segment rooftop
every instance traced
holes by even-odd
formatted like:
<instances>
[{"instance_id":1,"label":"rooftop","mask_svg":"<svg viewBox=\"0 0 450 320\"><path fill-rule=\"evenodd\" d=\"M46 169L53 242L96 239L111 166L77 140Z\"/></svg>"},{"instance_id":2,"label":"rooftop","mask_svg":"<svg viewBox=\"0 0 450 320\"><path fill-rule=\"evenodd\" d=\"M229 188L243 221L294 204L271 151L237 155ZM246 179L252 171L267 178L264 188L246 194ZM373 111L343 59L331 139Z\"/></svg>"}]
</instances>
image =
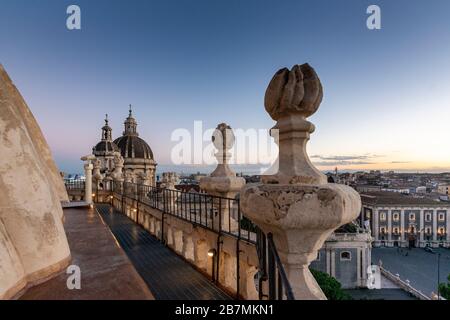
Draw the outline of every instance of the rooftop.
<instances>
[{"instance_id":1,"label":"rooftop","mask_svg":"<svg viewBox=\"0 0 450 320\"><path fill-rule=\"evenodd\" d=\"M450 206L449 203L441 202L428 198L419 198L410 196L395 192L381 192L365 192L361 194L361 199L364 204L375 205L397 205L406 206L404 205L413 206L425 206L423 205L432 206Z\"/></svg>"},{"instance_id":2,"label":"rooftop","mask_svg":"<svg viewBox=\"0 0 450 320\"><path fill-rule=\"evenodd\" d=\"M71 251L72 259L71 264L79 266L81 271L81 290L69 290L67 286L68 274L63 273L44 283L29 289L20 299L27 300L119 300L127 299L148 300L155 299L146 284L137 272L127 256L121 248L108 228L103 222L98 214L93 209L78 208L76 209L64 209L65 219L64 226Z\"/></svg>"}]
</instances>

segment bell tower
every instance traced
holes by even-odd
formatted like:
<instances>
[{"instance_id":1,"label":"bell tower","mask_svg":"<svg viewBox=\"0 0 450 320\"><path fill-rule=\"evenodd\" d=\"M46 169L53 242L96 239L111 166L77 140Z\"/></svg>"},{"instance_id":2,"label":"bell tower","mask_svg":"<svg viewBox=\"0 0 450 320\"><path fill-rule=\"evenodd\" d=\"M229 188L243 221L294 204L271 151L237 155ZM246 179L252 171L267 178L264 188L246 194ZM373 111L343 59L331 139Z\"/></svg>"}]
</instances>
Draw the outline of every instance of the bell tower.
<instances>
[{"instance_id":1,"label":"bell tower","mask_svg":"<svg viewBox=\"0 0 450 320\"><path fill-rule=\"evenodd\" d=\"M132 107L130 103L129 108L129 115L126 119L124 123L125 129L123 133L124 136L128 135L129 136L138 136L137 129L137 122L133 116L132 111Z\"/></svg>"}]
</instances>

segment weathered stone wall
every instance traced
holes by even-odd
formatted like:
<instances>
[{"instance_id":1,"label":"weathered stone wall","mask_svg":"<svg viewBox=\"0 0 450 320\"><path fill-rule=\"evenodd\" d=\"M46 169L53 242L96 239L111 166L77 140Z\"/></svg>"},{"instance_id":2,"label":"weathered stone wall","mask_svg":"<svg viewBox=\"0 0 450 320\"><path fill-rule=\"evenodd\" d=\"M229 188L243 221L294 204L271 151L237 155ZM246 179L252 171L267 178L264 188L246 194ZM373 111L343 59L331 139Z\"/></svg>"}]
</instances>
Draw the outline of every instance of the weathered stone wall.
<instances>
[{"instance_id":1,"label":"weathered stone wall","mask_svg":"<svg viewBox=\"0 0 450 320\"><path fill-rule=\"evenodd\" d=\"M211 277L213 258L208 256L209 249L217 249L217 245L218 235L214 232L165 213L164 218L164 239L167 245L175 252L197 268L201 272ZM114 196L113 203L115 208L125 213L129 218L138 223L154 236L161 238L162 228L162 212L147 205L130 199L122 199ZM258 261L256 250L253 244L243 241L239 241L239 293L243 299L258 299L258 294L255 284L254 277L257 271ZM237 239L227 235L222 235L220 239L221 243L219 263L219 272L218 281L221 286L231 293L237 294Z\"/></svg>"},{"instance_id":2,"label":"weathered stone wall","mask_svg":"<svg viewBox=\"0 0 450 320\"><path fill-rule=\"evenodd\" d=\"M0 235L0 299L7 299L16 295L27 287L37 284L51 277L66 267L70 260L70 253L62 222L63 211L59 200L68 200L62 180L57 171L48 148L37 123L17 90L2 67L0 65L0 155Z\"/></svg>"},{"instance_id":3,"label":"weathered stone wall","mask_svg":"<svg viewBox=\"0 0 450 320\"><path fill-rule=\"evenodd\" d=\"M22 96L9 77L1 64L0 66L0 81L5 94L7 94L10 101L14 106L19 114L29 134L29 136L37 152L37 158L45 164L47 171L47 175L51 183L51 187L54 194L58 197L60 201L68 201L68 198L65 186L59 171L53 158L51 151L45 138L37 122Z\"/></svg>"}]
</instances>

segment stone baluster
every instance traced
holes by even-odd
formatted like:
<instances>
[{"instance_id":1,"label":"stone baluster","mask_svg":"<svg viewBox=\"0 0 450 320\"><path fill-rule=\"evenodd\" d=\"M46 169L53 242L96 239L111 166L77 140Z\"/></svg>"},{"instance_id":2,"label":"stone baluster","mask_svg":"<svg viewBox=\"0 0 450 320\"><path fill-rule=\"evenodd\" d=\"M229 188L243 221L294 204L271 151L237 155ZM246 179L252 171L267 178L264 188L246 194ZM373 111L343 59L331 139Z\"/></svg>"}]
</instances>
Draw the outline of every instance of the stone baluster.
<instances>
[{"instance_id":1,"label":"stone baluster","mask_svg":"<svg viewBox=\"0 0 450 320\"><path fill-rule=\"evenodd\" d=\"M294 66L291 71L285 68L278 71L270 82L265 95L265 109L277 123L270 134L277 133L279 141L279 168L276 174L262 177L262 182L258 184L248 185L241 191L241 207L244 214L255 223L266 233L272 233L275 244L293 290L296 299L327 299L310 272L308 266L317 256L317 252L331 233L340 226L357 218L361 207L361 201L357 192L348 186L327 182L326 176L314 167L310 161L306 151L306 145L315 126L305 119L317 111L323 96L321 83L313 68L306 64Z\"/></svg>"},{"instance_id":2,"label":"stone baluster","mask_svg":"<svg viewBox=\"0 0 450 320\"><path fill-rule=\"evenodd\" d=\"M229 160L232 154L228 151L234 146L235 138L233 132L230 126L224 123L220 123L217 127L213 134L212 141L218 152L214 155L218 161L218 164L216 168L209 177L204 177L200 179L200 188L210 194L214 196L225 198L234 198L236 194L240 191L245 184L245 179L241 177L237 177L235 172L229 167ZM214 199L213 205L221 214L221 225L223 230L228 231L235 231L238 227L238 222L234 218L230 216L230 212L233 201ZM214 222L216 231L219 227L219 219L215 217Z\"/></svg>"}]
</instances>

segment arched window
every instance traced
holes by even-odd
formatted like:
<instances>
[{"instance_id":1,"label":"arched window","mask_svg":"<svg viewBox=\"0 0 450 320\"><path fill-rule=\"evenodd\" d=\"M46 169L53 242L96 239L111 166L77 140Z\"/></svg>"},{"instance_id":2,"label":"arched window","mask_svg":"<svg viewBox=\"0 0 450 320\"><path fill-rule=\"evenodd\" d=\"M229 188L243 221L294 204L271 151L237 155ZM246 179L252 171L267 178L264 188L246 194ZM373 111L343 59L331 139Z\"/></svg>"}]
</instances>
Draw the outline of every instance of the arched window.
<instances>
[{"instance_id":1,"label":"arched window","mask_svg":"<svg viewBox=\"0 0 450 320\"><path fill-rule=\"evenodd\" d=\"M399 212L398 214L397 212L393 214L393 220L395 221L399 221Z\"/></svg>"},{"instance_id":2,"label":"arched window","mask_svg":"<svg viewBox=\"0 0 450 320\"><path fill-rule=\"evenodd\" d=\"M351 260L351 253L348 251L344 251L342 252L341 252L340 256L340 260Z\"/></svg>"}]
</instances>

